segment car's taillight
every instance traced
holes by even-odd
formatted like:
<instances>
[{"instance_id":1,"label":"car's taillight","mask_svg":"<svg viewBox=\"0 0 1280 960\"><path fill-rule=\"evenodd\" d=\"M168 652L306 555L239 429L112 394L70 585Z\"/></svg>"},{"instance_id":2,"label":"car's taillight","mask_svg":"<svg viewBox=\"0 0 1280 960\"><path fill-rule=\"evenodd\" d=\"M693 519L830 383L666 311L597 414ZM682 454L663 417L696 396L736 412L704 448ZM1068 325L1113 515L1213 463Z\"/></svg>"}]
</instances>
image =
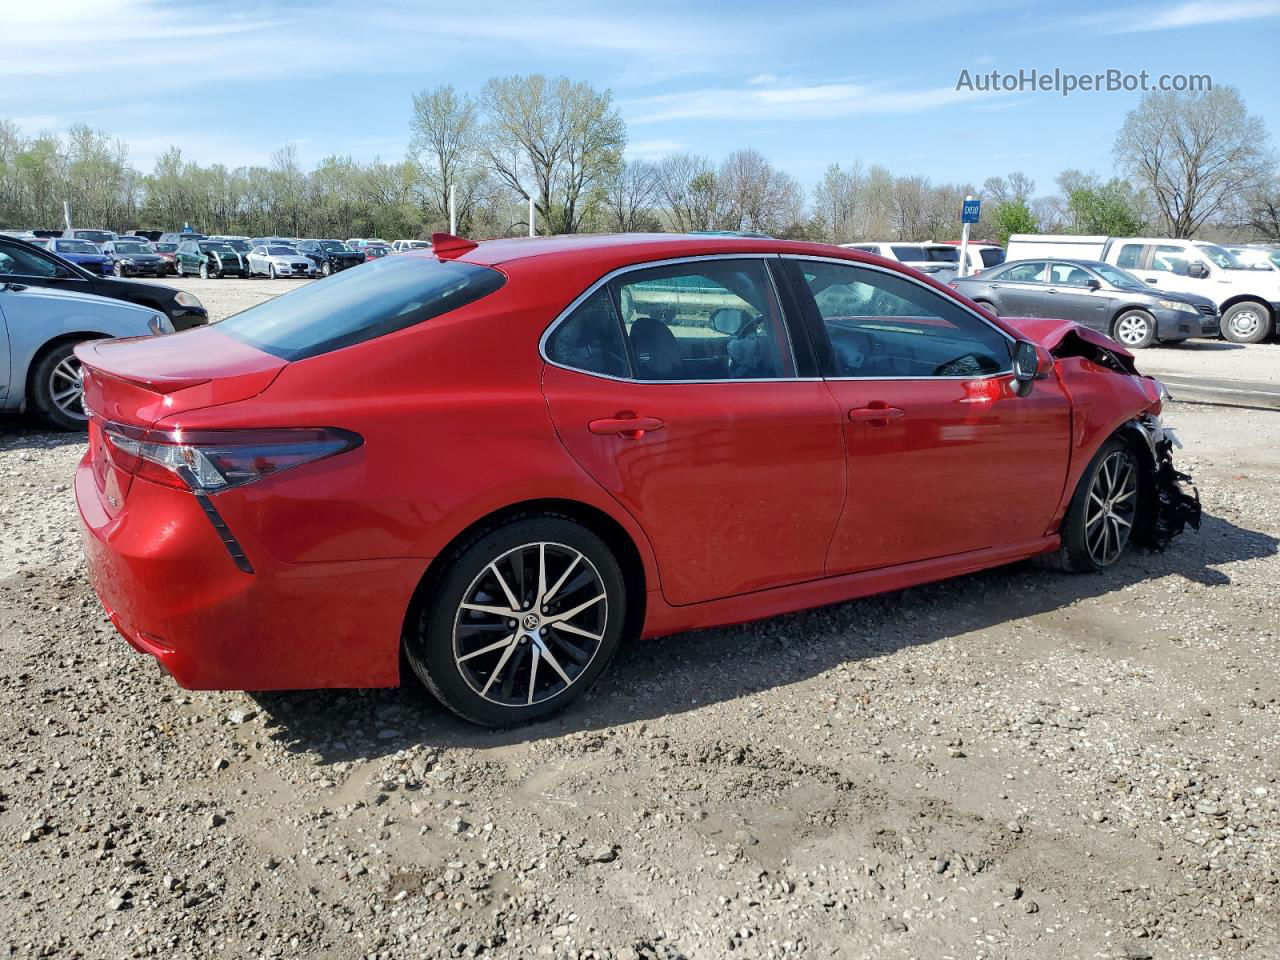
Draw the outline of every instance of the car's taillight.
<instances>
[{"instance_id":1,"label":"car's taillight","mask_svg":"<svg viewBox=\"0 0 1280 960\"><path fill-rule=\"evenodd\" d=\"M335 428L287 428L224 430L152 430L106 421L101 426L104 444L113 463L125 472L160 484L201 493L216 493L294 467L354 449L364 442L358 434Z\"/></svg>"}]
</instances>

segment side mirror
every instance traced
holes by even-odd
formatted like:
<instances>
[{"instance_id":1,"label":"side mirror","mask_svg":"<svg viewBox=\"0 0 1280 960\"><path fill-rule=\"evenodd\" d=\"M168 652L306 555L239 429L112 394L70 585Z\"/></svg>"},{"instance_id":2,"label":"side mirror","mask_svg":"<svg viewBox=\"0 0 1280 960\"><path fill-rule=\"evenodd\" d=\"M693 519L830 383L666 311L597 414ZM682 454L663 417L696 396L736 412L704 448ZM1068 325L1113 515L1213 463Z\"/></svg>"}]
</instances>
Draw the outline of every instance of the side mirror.
<instances>
[{"instance_id":1,"label":"side mirror","mask_svg":"<svg viewBox=\"0 0 1280 960\"><path fill-rule=\"evenodd\" d=\"M1015 344L1013 360L1014 391L1016 396L1025 397L1030 393L1035 380L1046 378L1052 368L1053 360L1048 351L1029 341L1021 340Z\"/></svg>"},{"instance_id":2,"label":"side mirror","mask_svg":"<svg viewBox=\"0 0 1280 960\"><path fill-rule=\"evenodd\" d=\"M1209 276L1209 269L1204 263L1197 261L1191 261L1187 267L1187 275L1193 278L1202 279Z\"/></svg>"},{"instance_id":3,"label":"side mirror","mask_svg":"<svg viewBox=\"0 0 1280 960\"><path fill-rule=\"evenodd\" d=\"M719 308L711 315L711 325L716 332L731 336L737 336L743 329L746 318L743 311L733 308Z\"/></svg>"},{"instance_id":4,"label":"side mirror","mask_svg":"<svg viewBox=\"0 0 1280 960\"><path fill-rule=\"evenodd\" d=\"M1086 283L1087 288L1092 291L1098 291L1101 287L1101 282L1096 278L1090 277Z\"/></svg>"}]
</instances>

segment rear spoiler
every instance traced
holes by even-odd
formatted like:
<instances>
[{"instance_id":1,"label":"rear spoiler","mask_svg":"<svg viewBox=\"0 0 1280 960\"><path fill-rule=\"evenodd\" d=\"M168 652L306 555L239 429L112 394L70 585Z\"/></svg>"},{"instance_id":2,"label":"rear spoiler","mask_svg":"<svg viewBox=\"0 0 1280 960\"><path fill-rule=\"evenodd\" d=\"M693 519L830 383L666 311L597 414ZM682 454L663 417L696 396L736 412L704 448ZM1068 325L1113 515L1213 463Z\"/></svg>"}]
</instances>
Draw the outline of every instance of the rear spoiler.
<instances>
[{"instance_id":1,"label":"rear spoiler","mask_svg":"<svg viewBox=\"0 0 1280 960\"><path fill-rule=\"evenodd\" d=\"M112 379L143 388L154 393L163 395L210 382L211 377L202 375L189 376L130 373L112 369L103 358L98 348L103 341L88 341L77 345L74 352L84 367L88 368L95 376ZM114 339L111 343L118 344L125 341ZM147 338L128 338L139 340Z\"/></svg>"}]
</instances>

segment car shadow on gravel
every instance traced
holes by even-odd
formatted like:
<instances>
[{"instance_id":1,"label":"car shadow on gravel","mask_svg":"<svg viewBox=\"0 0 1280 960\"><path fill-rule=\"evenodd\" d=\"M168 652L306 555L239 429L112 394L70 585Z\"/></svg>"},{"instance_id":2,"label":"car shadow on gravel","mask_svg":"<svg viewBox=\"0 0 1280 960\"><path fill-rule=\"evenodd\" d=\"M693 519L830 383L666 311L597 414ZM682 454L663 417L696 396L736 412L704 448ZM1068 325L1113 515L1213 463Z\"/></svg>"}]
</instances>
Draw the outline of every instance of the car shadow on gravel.
<instances>
[{"instance_id":1,"label":"car shadow on gravel","mask_svg":"<svg viewBox=\"0 0 1280 960\"><path fill-rule=\"evenodd\" d=\"M7 415L0 418L0 450L25 448L44 449L87 443L87 435L82 431L65 431L51 430L47 425L28 415Z\"/></svg>"},{"instance_id":2,"label":"car shadow on gravel","mask_svg":"<svg viewBox=\"0 0 1280 960\"><path fill-rule=\"evenodd\" d=\"M275 739L291 750L316 755L325 763L374 759L412 747L499 747L666 716L796 683L847 662L873 660L907 647L930 644L1063 608L1159 578L1178 578L1217 589L1232 585L1230 563L1275 556L1280 539L1206 514L1200 534L1188 532L1163 553L1134 553L1108 572L1077 576L1057 574L1026 562L937 583L726 628L702 630L633 643L624 648L599 686L565 713L546 722L505 730L486 730L460 720L436 703L404 667L405 682L400 689L355 691L309 691L253 694Z\"/></svg>"}]
</instances>

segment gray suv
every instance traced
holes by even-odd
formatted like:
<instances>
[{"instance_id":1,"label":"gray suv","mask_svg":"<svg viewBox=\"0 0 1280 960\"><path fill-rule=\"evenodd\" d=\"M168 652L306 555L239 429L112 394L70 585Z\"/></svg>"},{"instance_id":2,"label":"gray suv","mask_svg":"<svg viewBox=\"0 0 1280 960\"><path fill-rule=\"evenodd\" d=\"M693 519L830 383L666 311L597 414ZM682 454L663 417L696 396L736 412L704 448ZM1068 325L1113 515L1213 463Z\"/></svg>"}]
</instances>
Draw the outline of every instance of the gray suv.
<instances>
[{"instance_id":1,"label":"gray suv","mask_svg":"<svg viewBox=\"0 0 1280 960\"><path fill-rule=\"evenodd\" d=\"M948 285L997 315L1064 319L1074 321L1106 334L1130 349L1144 348L1158 342L1178 342L1193 337L1216 337L1219 333L1219 311L1213 301L1201 295L1156 289L1124 270L1104 262L1088 260L1040 259L1009 262L969 277L955 279Z\"/></svg>"}]
</instances>

